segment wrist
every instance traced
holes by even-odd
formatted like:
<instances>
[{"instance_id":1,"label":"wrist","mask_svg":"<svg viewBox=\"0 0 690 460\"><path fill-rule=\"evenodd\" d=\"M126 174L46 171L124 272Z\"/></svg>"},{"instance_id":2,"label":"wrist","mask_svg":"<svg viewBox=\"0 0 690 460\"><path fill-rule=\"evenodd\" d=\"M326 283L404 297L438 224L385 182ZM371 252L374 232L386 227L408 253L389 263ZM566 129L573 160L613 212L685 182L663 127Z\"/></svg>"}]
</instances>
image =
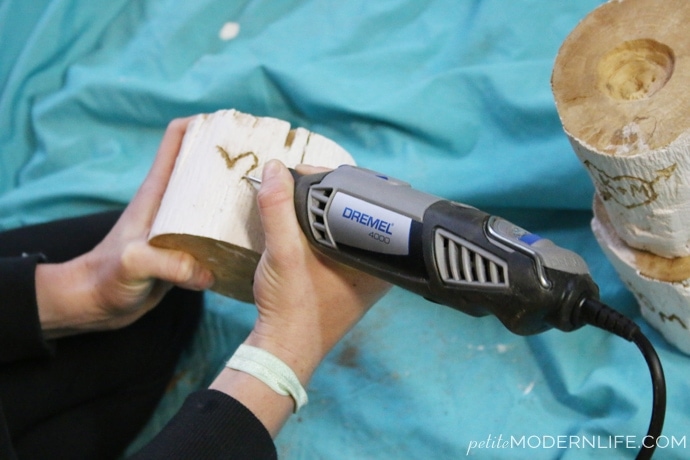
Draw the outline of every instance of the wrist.
<instances>
[{"instance_id":1,"label":"wrist","mask_svg":"<svg viewBox=\"0 0 690 460\"><path fill-rule=\"evenodd\" d=\"M79 258L71 261L57 264L46 263L37 265L35 274L36 298L39 319L44 336L48 338L54 338L97 329L98 320L89 315L89 309L92 287L89 282L88 278L80 267Z\"/></svg>"},{"instance_id":2,"label":"wrist","mask_svg":"<svg viewBox=\"0 0 690 460\"><path fill-rule=\"evenodd\" d=\"M293 370L302 385L306 387L316 369L323 359L323 355L319 345L315 344L302 334L302 337L297 336L293 338L285 334L268 334L260 327L255 327L243 343L264 350L278 358Z\"/></svg>"},{"instance_id":3,"label":"wrist","mask_svg":"<svg viewBox=\"0 0 690 460\"><path fill-rule=\"evenodd\" d=\"M289 396L294 402L294 413L298 412L300 408L308 402L308 397L304 388L295 373L288 365L271 353L263 349L242 343L225 365L228 368L246 373L253 376L280 396Z\"/></svg>"},{"instance_id":4,"label":"wrist","mask_svg":"<svg viewBox=\"0 0 690 460\"><path fill-rule=\"evenodd\" d=\"M231 365L226 365L210 386L211 389L223 392L236 399L248 408L262 423L273 437L277 435L287 419L298 408L297 399L280 391L276 391L275 386L260 375L243 366L239 366L240 370ZM270 340L255 328L242 344L261 349L269 353L279 360L293 372L304 390L318 364L313 358L301 357L292 352L289 348Z\"/></svg>"}]
</instances>

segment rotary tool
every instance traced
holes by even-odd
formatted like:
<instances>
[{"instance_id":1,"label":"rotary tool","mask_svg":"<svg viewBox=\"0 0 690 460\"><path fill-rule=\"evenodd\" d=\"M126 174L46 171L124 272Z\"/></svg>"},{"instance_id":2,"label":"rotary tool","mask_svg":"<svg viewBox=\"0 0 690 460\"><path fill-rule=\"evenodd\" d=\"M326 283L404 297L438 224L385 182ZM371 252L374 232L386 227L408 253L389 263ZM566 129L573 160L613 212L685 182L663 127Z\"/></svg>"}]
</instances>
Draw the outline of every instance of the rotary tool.
<instances>
[{"instance_id":1,"label":"rotary tool","mask_svg":"<svg viewBox=\"0 0 690 460\"><path fill-rule=\"evenodd\" d=\"M295 184L295 210L300 226L313 247L326 256L415 293L433 302L445 305L473 316L495 315L513 334L532 335L554 328L569 332L590 323L635 343L643 354L651 371L654 397L653 408L647 439L655 439L660 435L665 415L665 383L661 364L653 347L634 322L599 301L599 291L585 262L579 255L497 216L491 215L468 205L448 200L413 189L408 183L365 168L343 165L333 170L304 176L291 169ZM638 459L651 457L655 443L643 443ZM258 179L245 175L248 180L259 183Z\"/></svg>"}]
</instances>

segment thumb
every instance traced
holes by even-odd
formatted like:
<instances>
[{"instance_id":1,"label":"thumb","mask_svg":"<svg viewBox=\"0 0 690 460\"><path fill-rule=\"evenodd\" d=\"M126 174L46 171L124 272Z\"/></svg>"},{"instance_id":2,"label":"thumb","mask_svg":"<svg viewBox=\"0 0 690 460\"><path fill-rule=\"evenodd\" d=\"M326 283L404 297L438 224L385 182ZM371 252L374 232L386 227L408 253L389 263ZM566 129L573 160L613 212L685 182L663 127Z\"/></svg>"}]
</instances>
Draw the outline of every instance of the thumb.
<instances>
[{"instance_id":1,"label":"thumb","mask_svg":"<svg viewBox=\"0 0 690 460\"><path fill-rule=\"evenodd\" d=\"M127 272L132 274L132 277L140 282L153 278L163 280L187 289L200 290L209 288L214 282L213 274L199 263L194 257L183 251L153 247L144 242L137 242L129 245L123 253L122 261Z\"/></svg>"},{"instance_id":2,"label":"thumb","mask_svg":"<svg viewBox=\"0 0 690 460\"><path fill-rule=\"evenodd\" d=\"M294 206L294 181L288 169L278 160L271 160L264 167L262 175L262 184L257 196L259 211L265 234L266 248L271 252L279 251L281 247L288 247L298 239L303 237L296 218Z\"/></svg>"}]
</instances>

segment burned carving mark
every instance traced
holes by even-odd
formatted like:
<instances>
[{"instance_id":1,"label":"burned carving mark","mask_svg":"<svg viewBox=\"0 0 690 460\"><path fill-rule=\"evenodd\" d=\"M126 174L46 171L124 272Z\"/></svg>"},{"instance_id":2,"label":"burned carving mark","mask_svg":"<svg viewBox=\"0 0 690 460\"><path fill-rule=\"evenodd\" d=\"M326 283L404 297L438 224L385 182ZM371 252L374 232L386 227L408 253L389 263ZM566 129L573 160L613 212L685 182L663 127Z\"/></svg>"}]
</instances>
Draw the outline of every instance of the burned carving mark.
<instances>
[{"instance_id":1,"label":"burned carving mark","mask_svg":"<svg viewBox=\"0 0 690 460\"><path fill-rule=\"evenodd\" d=\"M292 145L294 141L296 133L296 129L295 131L294 129L289 131L287 136L286 137L285 141L284 146L289 149Z\"/></svg>"},{"instance_id":2,"label":"burned carving mark","mask_svg":"<svg viewBox=\"0 0 690 460\"><path fill-rule=\"evenodd\" d=\"M686 325L682 320L682 319L675 314L667 315L662 312L658 312L660 318L661 318L662 322L677 322L682 328L687 330L688 329Z\"/></svg>"},{"instance_id":3,"label":"burned carving mark","mask_svg":"<svg viewBox=\"0 0 690 460\"><path fill-rule=\"evenodd\" d=\"M625 208L630 209L652 203L658 199L658 193L655 186L662 180L669 180L673 175L677 168L677 164L673 164L663 169L656 171L655 177L651 180L646 180L642 178L628 175L611 176L601 169L593 165L590 161L586 160L584 164L589 170L594 182L604 201L613 200Z\"/></svg>"},{"instance_id":4,"label":"burned carving mark","mask_svg":"<svg viewBox=\"0 0 690 460\"><path fill-rule=\"evenodd\" d=\"M636 290L634 284L633 286L630 282L624 281L624 283L627 288L635 297L640 305L650 310L651 312L656 313L657 311L652 302L650 302L648 298L643 294Z\"/></svg>"},{"instance_id":5,"label":"burned carving mark","mask_svg":"<svg viewBox=\"0 0 690 460\"><path fill-rule=\"evenodd\" d=\"M302 153L299 163L302 164L304 164L305 158L307 151L312 135L311 131L307 136L307 137Z\"/></svg>"},{"instance_id":6,"label":"burned carving mark","mask_svg":"<svg viewBox=\"0 0 690 460\"><path fill-rule=\"evenodd\" d=\"M689 328L687 326L681 318L675 314L668 315L661 311L658 311L645 295L636 290L629 282L625 282L626 287L631 291L638 301L638 302L642 307L646 308L652 312L657 314L663 323L668 322L675 322L679 324L683 329L687 330Z\"/></svg>"},{"instance_id":7,"label":"burned carving mark","mask_svg":"<svg viewBox=\"0 0 690 460\"><path fill-rule=\"evenodd\" d=\"M252 165L245 171L244 176L249 175L249 173L258 167L259 161L258 157L255 153L250 151L242 153L234 157L230 157L229 153L221 146L217 145L216 147L218 151L224 160L228 169L234 168L237 162L245 158L250 157L254 160L253 161Z\"/></svg>"}]
</instances>

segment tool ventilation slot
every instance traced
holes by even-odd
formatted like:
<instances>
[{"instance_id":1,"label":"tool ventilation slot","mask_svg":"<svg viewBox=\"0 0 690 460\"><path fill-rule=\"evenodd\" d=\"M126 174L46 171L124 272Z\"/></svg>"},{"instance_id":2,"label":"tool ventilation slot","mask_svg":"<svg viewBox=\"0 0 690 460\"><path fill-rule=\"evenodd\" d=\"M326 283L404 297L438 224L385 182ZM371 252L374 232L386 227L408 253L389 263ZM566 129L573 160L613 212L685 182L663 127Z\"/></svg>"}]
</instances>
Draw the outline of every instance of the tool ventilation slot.
<instances>
[{"instance_id":1,"label":"tool ventilation slot","mask_svg":"<svg viewBox=\"0 0 690 460\"><path fill-rule=\"evenodd\" d=\"M448 284L477 285L489 287L505 287L509 286L507 263L489 252L465 240L442 229L438 229L435 234L434 249L437 267L442 280Z\"/></svg>"},{"instance_id":2,"label":"tool ventilation slot","mask_svg":"<svg viewBox=\"0 0 690 460\"><path fill-rule=\"evenodd\" d=\"M321 187L311 187L309 194L309 221L313 236L320 243L335 248L336 246L330 233L325 213L329 201L333 192L333 188Z\"/></svg>"}]
</instances>

